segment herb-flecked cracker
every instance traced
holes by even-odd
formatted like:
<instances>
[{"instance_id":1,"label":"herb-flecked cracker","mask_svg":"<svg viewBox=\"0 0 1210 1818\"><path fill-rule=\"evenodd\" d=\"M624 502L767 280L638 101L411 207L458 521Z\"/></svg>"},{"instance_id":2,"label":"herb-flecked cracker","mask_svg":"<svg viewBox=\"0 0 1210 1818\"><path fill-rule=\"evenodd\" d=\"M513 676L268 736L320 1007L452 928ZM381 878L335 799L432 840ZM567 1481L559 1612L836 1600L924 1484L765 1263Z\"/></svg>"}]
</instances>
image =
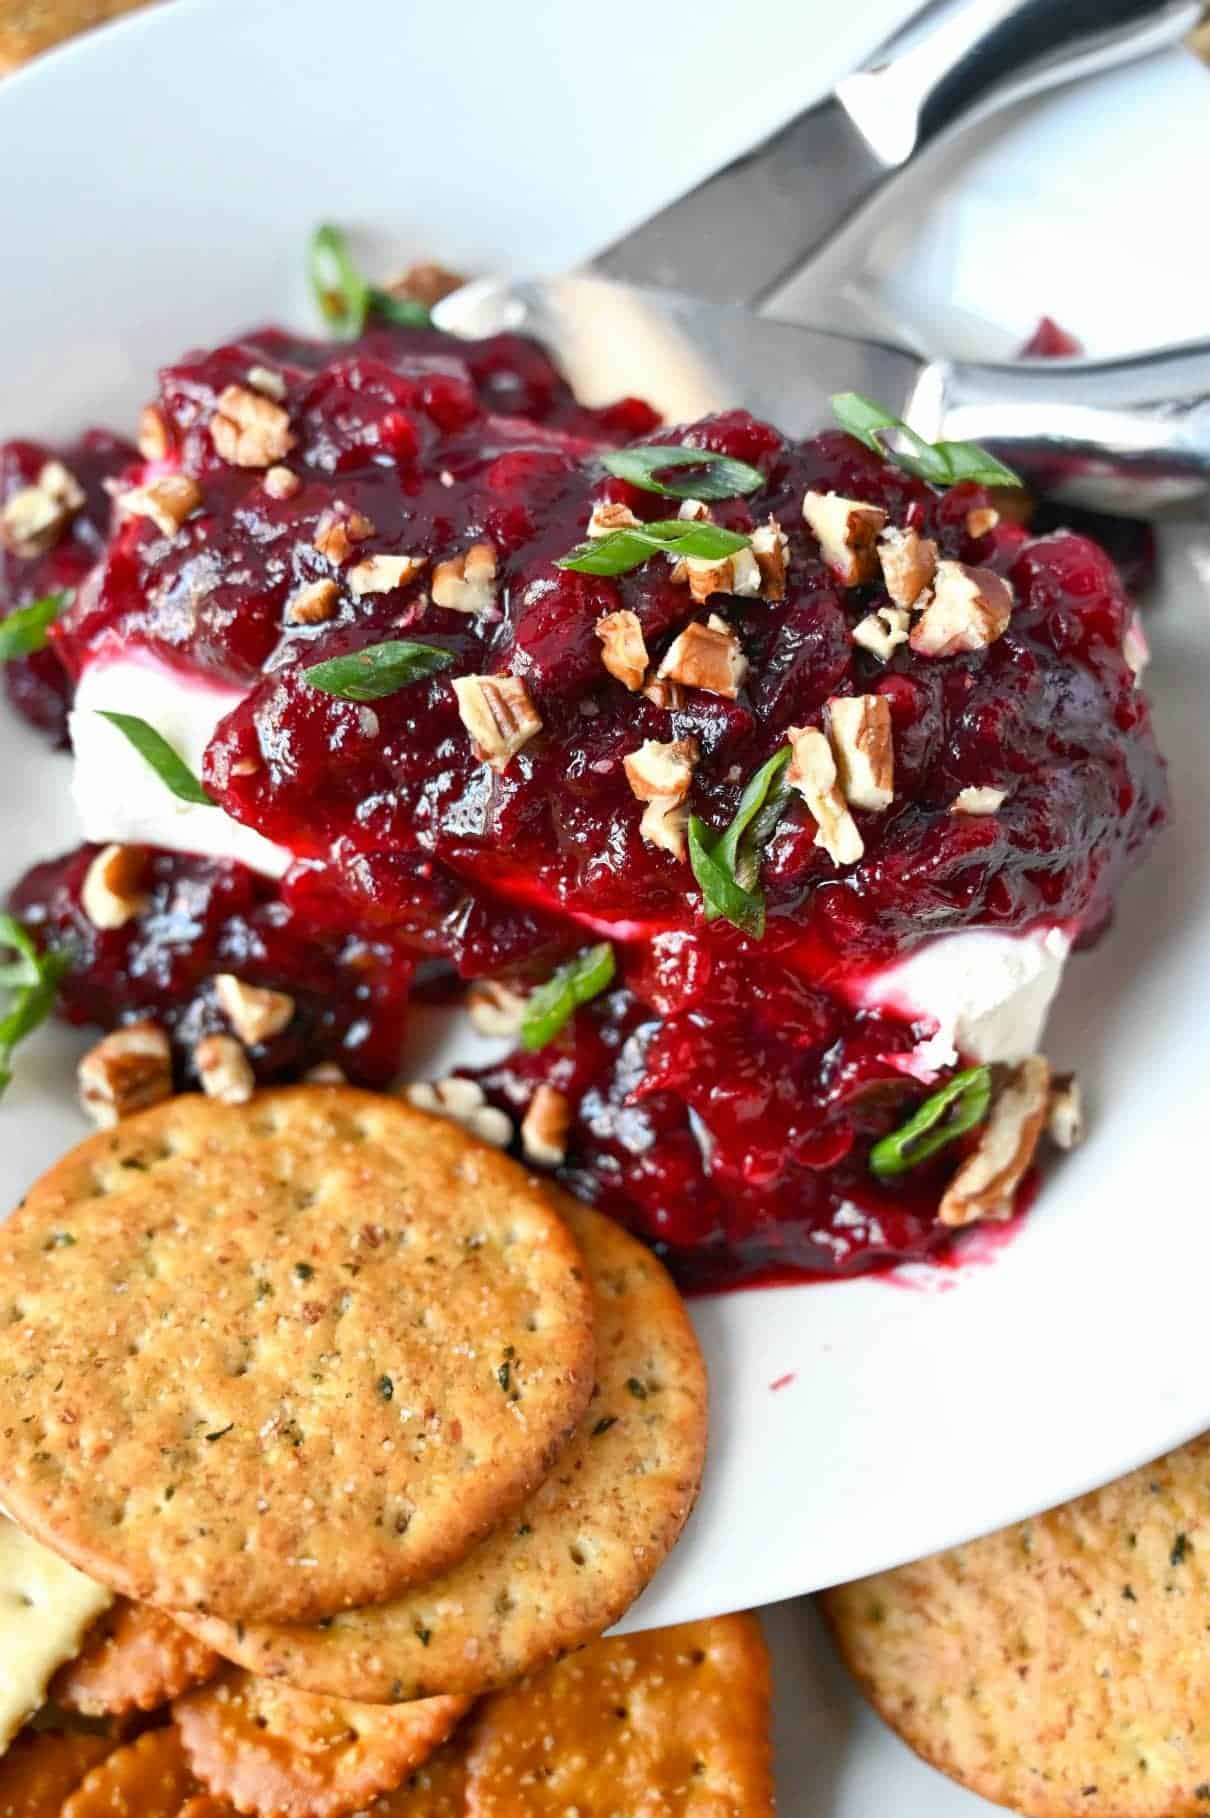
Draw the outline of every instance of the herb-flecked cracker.
<instances>
[{"instance_id":1,"label":"herb-flecked cracker","mask_svg":"<svg viewBox=\"0 0 1210 1818\"><path fill-rule=\"evenodd\" d=\"M578 1430L541 1487L462 1563L438 1580L379 1607L346 1612L321 1629L189 1622L191 1627L223 1653L253 1670L331 1694L381 1700L413 1699L439 1692L478 1692L502 1683L596 1637L616 1621L655 1573L680 1533L700 1485L707 1428L707 1387L704 1365L684 1305L664 1268L641 1243L605 1217L560 1194L557 1200L584 1255L596 1295L598 1385Z\"/></svg>"},{"instance_id":2,"label":"herb-flecked cracker","mask_svg":"<svg viewBox=\"0 0 1210 1818\"><path fill-rule=\"evenodd\" d=\"M468 1748L467 1818L608 1818L773 1818L770 1661L759 1623L752 1615L737 1615L602 1641L484 1701L474 1717Z\"/></svg>"},{"instance_id":3,"label":"herb-flecked cracker","mask_svg":"<svg viewBox=\"0 0 1210 1818\"><path fill-rule=\"evenodd\" d=\"M1210 1811L1210 1436L1205 1436L1140 1471L1063 1507L960 1548L826 1592L821 1603L842 1655L880 1715L926 1760L986 1798L1034 1818L1112 1813L1113 1818L1180 1818Z\"/></svg>"},{"instance_id":4,"label":"herb-flecked cracker","mask_svg":"<svg viewBox=\"0 0 1210 1818\"><path fill-rule=\"evenodd\" d=\"M341 1818L396 1787L447 1739L468 1707L470 1700L446 1697L387 1707L311 1695L231 1668L215 1682L176 1701L172 1712L193 1772L212 1795L225 1799L240 1812L271 1818Z\"/></svg>"},{"instance_id":5,"label":"herb-flecked cracker","mask_svg":"<svg viewBox=\"0 0 1210 1818\"><path fill-rule=\"evenodd\" d=\"M453 1125L390 1098L343 1088L307 1086L267 1092L239 1107L187 1095L86 1140L43 1178L0 1232L0 1498L23 1525L92 1576L139 1601L242 1618L305 1622L394 1595L452 1566L538 1483L582 1413L593 1385L592 1295L576 1245L542 1190L522 1169Z\"/></svg>"}]
</instances>

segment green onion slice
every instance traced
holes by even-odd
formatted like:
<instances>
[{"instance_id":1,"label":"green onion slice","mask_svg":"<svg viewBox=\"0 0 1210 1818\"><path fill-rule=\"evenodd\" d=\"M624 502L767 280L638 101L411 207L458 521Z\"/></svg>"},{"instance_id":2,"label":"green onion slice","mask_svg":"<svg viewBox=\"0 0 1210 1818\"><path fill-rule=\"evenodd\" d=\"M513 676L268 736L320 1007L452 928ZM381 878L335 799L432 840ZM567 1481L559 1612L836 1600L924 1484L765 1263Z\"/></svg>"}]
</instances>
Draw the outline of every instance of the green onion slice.
<instances>
[{"instance_id":1,"label":"green onion slice","mask_svg":"<svg viewBox=\"0 0 1210 1818\"><path fill-rule=\"evenodd\" d=\"M312 686L344 700L366 702L384 698L416 682L449 668L454 660L450 652L427 644L405 640L387 640L306 668L302 671L303 679Z\"/></svg>"},{"instance_id":2,"label":"green onion slice","mask_svg":"<svg viewBox=\"0 0 1210 1818\"><path fill-rule=\"evenodd\" d=\"M400 326L419 327L428 326L432 317L427 307L415 299L400 297L370 284L354 264L345 235L332 224L323 224L313 233L308 250L308 271L312 288L325 323L341 338L354 339L363 333L371 314Z\"/></svg>"},{"instance_id":3,"label":"green onion slice","mask_svg":"<svg viewBox=\"0 0 1210 1818\"><path fill-rule=\"evenodd\" d=\"M939 442L931 445L876 402L854 392L833 395L830 403L838 423L873 452L935 486L946 489L962 481L973 481L989 485L1020 487L1023 482L1017 474L977 444L968 442Z\"/></svg>"},{"instance_id":4,"label":"green onion slice","mask_svg":"<svg viewBox=\"0 0 1210 1818\"><path fill-rule=\"evenodd\" d=\"M748 781L730 826L718 836L694 815L689 822L689 846L690 864L703 895L706 919L726 919L758 941L765 931L765 900L758 881L761 860L791 793L783 778L792 753L788 745L777 751Z\"/></svg>"},{"instance_id":5,"label":"green onion slice","mask_svg":"<svg viewBox=\"0 0 1210 1818\"><path fill-rule=\"evenodd\" d=\"M72 597L69 590L60 590L44 596L10 613L0 624L0 663L35 653L46 646L50 627L59 617Z\"/></svg>"},{"instance_id":6,"label":"green onion slice","mask_svg":"<svg viewBox=\"0 0 1210 1818\"><path fill-rule=\"evenodd\" d=\"M100 709L101 715L121 732L175 797L192 805L215 805L213 799L171 745L148 722L137 716Z\"/></svg>"},{"instance_id":7,"label":"green onion slice","mask_svg":"<svg viewBox=\"0 0 1210 1818\"><path fill-rule=\"evenodd\" d=\"M746 536L709 523L668 519L610 532L603 537L583 542L556 563L560 568L597 576L612 576L630 571L661 551L675 556L718 560L748 546L750 539Z\"/></svg>"},{"instance_id":8,"label":"green onion slice","mask_svg":"<svg viewBox=\"0 0 1210 1818\"><path fill-rule=\"evenodd\" d=\"M615 976L616 966L614 952L610 943L605 942L582 950L561 966L528 998L520 1033L522 1047L531 1051L544 1047L562 1030L577 1009L605 991Z\"/></svg>"},{"instance_id":9,"label":"green onion slice","mask_svg":"<svg viewBox=\"0 0 1210 1818\"><path fill-rule=\"evenodd\" d=\"M983 1064L960 1072L926 1099L899 1129L879 1141L870 1152L871 1171L881 1179L892 1178L923 1163L943 1148L983 1122L987 1115L991 1096L991 1069Z\"/></svg>"},{"instance_id":10,"label":"green onion slice","mask_svg":"<svg viewBox=\"0 0 1210 1818\"><path fill-rule=\"evenodd\" d=\"M13 1054L18 1044L45 1020L53 1008L59 984L69 965L68 956L55 952L40 952L26 929L12 916L4 914L0 916L0 945L16 954L16 959L0 967L0 984L10 989L14 995L0 1021L0 1095L11 1081Z\"/></svg>"},{"instance_id":11,"label":"green onion slice","mask_svg":"<svg viewBox=\"0 0 1210 1818\"><path fill-rule=\"evenodd\" d=\"M602 456L603 465L610 473L644 490L672 497L716 501L751 493L765 484L765 476L756 468L732 457L706 450L680 445L627 447ZM657 478L658 474L677 467L693 469L693 476L680 482Z\"/></svg>"}]
</instances>

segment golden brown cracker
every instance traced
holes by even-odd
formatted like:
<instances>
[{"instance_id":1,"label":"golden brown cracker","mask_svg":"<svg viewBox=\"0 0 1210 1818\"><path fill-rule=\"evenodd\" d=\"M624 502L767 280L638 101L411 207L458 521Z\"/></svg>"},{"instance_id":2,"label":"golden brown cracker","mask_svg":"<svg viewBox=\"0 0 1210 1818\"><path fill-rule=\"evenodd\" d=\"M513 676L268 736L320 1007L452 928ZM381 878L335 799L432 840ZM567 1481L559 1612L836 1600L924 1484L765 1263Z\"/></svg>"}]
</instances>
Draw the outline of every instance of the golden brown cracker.
<instances>
[{"instance_id":1,"label":"golden brown cracker","mask_svg":"<svg viewBox=\"0 0 1210 1818\"><path fill-rule=\"evenodd\" d=\"M829 1591L820 1601L841 1653L881 1716L925 1759L986 1798L1034 1818L1113 1813L1114 1818L1176 1818L1210 1809L1210 1436L1205 1436L1138 1472L1054 1511L927 1560Z\"/></svg>"},{"instance_id":2,"label":"golden brown cracker","mask_svg":"<svg viewBox=\"0 0 1210 1818\"><path fill-rule=\"evenodd\" d=\"M0 8L0 73L13 69L38 54L81 32L143 7L149 0L6 0Z\"/></svg>"},{"instance_id":3,"label":"golden brown cracker","mask_svg":"<svg viewBox=\"0 0 1210 1818\"><path fill-rule=\"evenodd\" d=\"M484 1701L474 1719L468 1750L467 1818L616 1818L759 1818L773 1815L770 1664L757 1618L740 1615L602 1641Z\"/></svg>"},{"instance_id":4,"label":"golden brown cracker","mask_svg":"<svg viewBox=\"0 0 1210 1818\"><path fill-rule=\"evenodd\" d=\"M232 1818L235 1808L226 1802L218 1799L209 1794L197 1794L188 1799L177 1814L177 1818Z\"/></svg>"},{"instance_id":5,"label":"golden brown cracker","mask_svg":"<svg viewBox=\"0 0 1210 1818\"><path fill-rule=\"evenodd\" d=\"M60 1707L90 1716L117 1715L136 1710L149 1711L213 1677L223 1663L219 1654L190 1635L168 1616L149 1606L120 1599L90 1630L81 1653L57 1673L48 1694Z\"/></svg>"},{"instance_id":6,"label":"golden brown cracker","mask_svg":"<svg viewBox=\"0 0 1210 1818\"><path fill-rule=\"evenodd\" d=\"M0 1231L0 1496L24 1526L93 1576L139 1601L257 1620L307 1622L391 1596L450 1567L531 1491L574 1427L592 1390L592 1298L577 1248L540 1187L521 1168L452 1124L390 1098L345 1088L305 1086L266 1092L243 1106L183 1095L87 1139L44 1177Z\"/></svg>"},{"instance_id":7,"label":"golden brown cracker","mask_svg":"<svg viewBox=\"0 0 1210 1818\"><path fill-rule=\"evenodd\" d=\"M379 1797L367 1809L366 1818L465 1818L467 1773L466 1760L467 1727L463 1726L421 1766L408 1775L398 1788Z\"/></svg>"},{"instance_id":8,"label":"golden brown cracker","mask_svg":"<svg viewBox=\"0 0 1210 1818\"><path fill-rule=\"evenodd\" d=\"M681 1531L699 1486L708 1427L705 1366L683 1303L665 1270L643 1245L610 1220L561 1194L558 1202L584 1255L596 1298L599 1382L581 1425L547 1479L523 1507L450 1573L396 1601L338 1616L321 1629L188 1621L195 1632L247 1668L319 1691L386 1701L493 1688L597 1636L615 1622L659 1567Z\"/></svg>"},{"instance_id":9,"label":"golden brown cracker","mask_svg":"<svg viewBox=\"0 0 1210 1818\"><path fill-rule=\"evenodd\" d=\"M78 1786L86 1774L115 1747L110 1739L95 1735L44 1730L23 1732L0 1759L0 1818L58 1818L67 1796Z\"/></svg>"},{"instance_id":10,"label":"golden brown cracker","mask_svg":"<svg viewBox=\"0 0 1210 1818\"><path fill-rule=\"evenodd\" d=\"M445 1741L470 1704L465 1698L437 1698L406 1705L382 1706L316 1696L231 1669L212 1685L177 1700L172 1711L194 1774L213 1795L228 1800L239 1812L273 1818L341 1818L382 1793L393 1790Z\"/></svg>"},{"instance_id":11,"label":"golden brown cracker","mask_svg":"<svg viewBox=\"0 0 1210 1818\"><path fill-rule=\"evenodd\" d=\"M61 1818L176 1818L182 1805L199 1788L190 1772L177 1730L171 1725L145 1732L138 1739L113 1751L86 1775L61 1808Z\"/></svg>"}]
</instances>

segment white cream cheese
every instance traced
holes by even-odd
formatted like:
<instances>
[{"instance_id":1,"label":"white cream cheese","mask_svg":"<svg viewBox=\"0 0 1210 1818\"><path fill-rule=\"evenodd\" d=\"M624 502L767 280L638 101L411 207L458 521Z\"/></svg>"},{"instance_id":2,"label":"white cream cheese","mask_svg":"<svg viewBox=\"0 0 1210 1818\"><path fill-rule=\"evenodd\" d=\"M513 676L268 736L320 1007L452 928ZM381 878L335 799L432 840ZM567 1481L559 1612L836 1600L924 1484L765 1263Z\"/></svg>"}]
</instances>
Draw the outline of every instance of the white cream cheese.
<instances>
[{"instance_id":1,"label":"white cream cheese","mask_svg":"<svg viewBox=\"0 0 1210 1818\"><path fill-rule=\"evenodd\" d=\"M99 659L89 666L80 681L68 726L74 754L72 793L85 839L101 843L139 844L233 860L273 877L280 877L291 863L291 853L229 817L221 808L191 804L178 800L117 728L101 716L101 710L119 711L144 719L167 740L195 775L200 775L204 752L219 723L243 698L242 690L211 681L201 674L187 675L137 649L112 660Z\"/></svg>"}]
</instances>

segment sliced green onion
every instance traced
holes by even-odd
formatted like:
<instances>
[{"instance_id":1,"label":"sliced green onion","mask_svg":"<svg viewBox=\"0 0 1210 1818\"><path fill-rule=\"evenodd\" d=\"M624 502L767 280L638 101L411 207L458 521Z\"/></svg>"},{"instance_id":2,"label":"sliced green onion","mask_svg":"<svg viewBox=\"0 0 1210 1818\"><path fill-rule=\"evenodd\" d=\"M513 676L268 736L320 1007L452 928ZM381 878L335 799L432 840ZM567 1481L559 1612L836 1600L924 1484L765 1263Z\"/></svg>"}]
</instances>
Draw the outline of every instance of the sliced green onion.
<instances>
[{"instance_id":1,"label":"sliced green onion","mask_svg":"<svg viewBox=\"0 0 1210 1818\"><path fill-rule=\"evenodd\" d=\"M610 473L644 490L672 497L721 500L753 492L765 484L765 476L755 467L727 455L681 445L628 447L602 456L603 465ZM695 476L680 483L656 478L657 474L675 467L693 468Z\"/></svg>"},{"instance_id":2,"label":"sliced green onion","mask_svg":"<svg viewBox=\"0 0 1210 1818\"><path fill-rule=\"evenodd\" d=\"M215 805L213 799L171 745L147 722L140 717L107 710L99 710L101 715L121 732L175 797L192 805Z\"/></svg>"},{"instance_id":3,"label":"sliced green onion","mask_svg":"<svg viewBox=\"0 0 1210 1818\"><path fill-rule=\"evenodd\" d=\"M708 523L671 519L653 521L642 525L610 532L605 536L583 542L556 563L560 568L598 576L611 576L630 571L660 552L676 556L719 560L749 546L748 536Z\"/></svg>"},{"instance_id":4,"label":"sliced green onion","mask_svg":"<svg viewBox=\"0 0 1210 1818\"><path fill-rule=\"evenodd\" d=\"M855 393L834 394L830 403L838 423L873 452L935 486L945 488L967 480L989 485L1020 487L1023 483L1017 474L977 444L968 442L940 442L932 445L874 401Z\"/></svg>"},{"instance_id":5,"label":"sliced green onion","mask_svg":"<svg viewBox=\"0 0 1210 1818\"><path fill-rule=\"evenodd\" d=\"M917 1166L984 1121L989 1108L991 1093L991 1069L983 1065L963 1070L927 1098L898 1130L880 1140L871 1150L870 1165L872 1172L881 1178L890 1178Z\"/></svg>"},{"instance_id":6,"label":"sliced green onion","mask_svg":"<svg viewBox=\"0 0 1210 1818\"><path fill-rule=\"evenodd\" d=\"M0 663L32 654L44 648L48 641L48 629L59 617L71 598L70 590L60 590L44 596L10 613L0 624Z\"/></svg>"},{"instance_id":7,"label":"sliced green onion","mask_svg":"<svg viewBox=\"0 0 1210 1818\"><path fill-rule=\"evenodd\" d=\"M425 327L431 322L430 310L416 299L397 296L369 283L354 264L344 233L329 223L317 228L311 238L308 255L308 270L312 288L325 323L341 338L354 339L364 332L369 316L376 315L398 326Z\"/></svg>"},{"instance_id":8,"label":"sliced green onion","mask_svg":"<svg viewBox=\"0 0 1210 1818\"><path fill-rule=\"evenodd\" d=\"M0 1094L11 1081L13 1053L18 1044L45 1020L53 1008L59 984L69 965L67 956L54 952L41 953L26 929L12 915L0 915L0 945L17 953L17 960L0 968L0 984L12 990L14 995L0 1022Z\"/></svg>"},{"instance_id":9,"label":"sliced green onion","mask_svg":"<svg viewBox=\"0 0 1210 1818\"><path fill-rule=\"evenodd\" d=\"M302 670L303 679L310 685L336 697L355 702L366 702L384 698L415 682L436 674L450 667L454 659L450 652L430 645L406 640L388 640Z\"/></svg>"},{"instance_id":10,"label":"sliced green onion","mask_svg":"<svg viewBox=\"0 0 1210 1818\"><path fill-rule=\"evenodd\" d=\"M731 823L721 836L714 833L696 816L690 818L689 829L689 860L702 893L707 920L726 919L756 940L763 938L765 927L765 901L757 880L764 851L791 794L783 775L792 755L788 745L779 750L749 779Z\"/></svg>"},{"instance_id":11,"label":"sliced green onion","mask_svg":"<svg viewBox=\"0 0 1210 1818\"><path fill-rule=\"evenodd\" d=\"M544 1047L562 1030L577 1009L605 991L615 976L616 964L611 943L605 942L582 950L554 972L552 976L529 997L520 1030L521 1046L532 1051Z\"/></svg>"}]
</instances>

